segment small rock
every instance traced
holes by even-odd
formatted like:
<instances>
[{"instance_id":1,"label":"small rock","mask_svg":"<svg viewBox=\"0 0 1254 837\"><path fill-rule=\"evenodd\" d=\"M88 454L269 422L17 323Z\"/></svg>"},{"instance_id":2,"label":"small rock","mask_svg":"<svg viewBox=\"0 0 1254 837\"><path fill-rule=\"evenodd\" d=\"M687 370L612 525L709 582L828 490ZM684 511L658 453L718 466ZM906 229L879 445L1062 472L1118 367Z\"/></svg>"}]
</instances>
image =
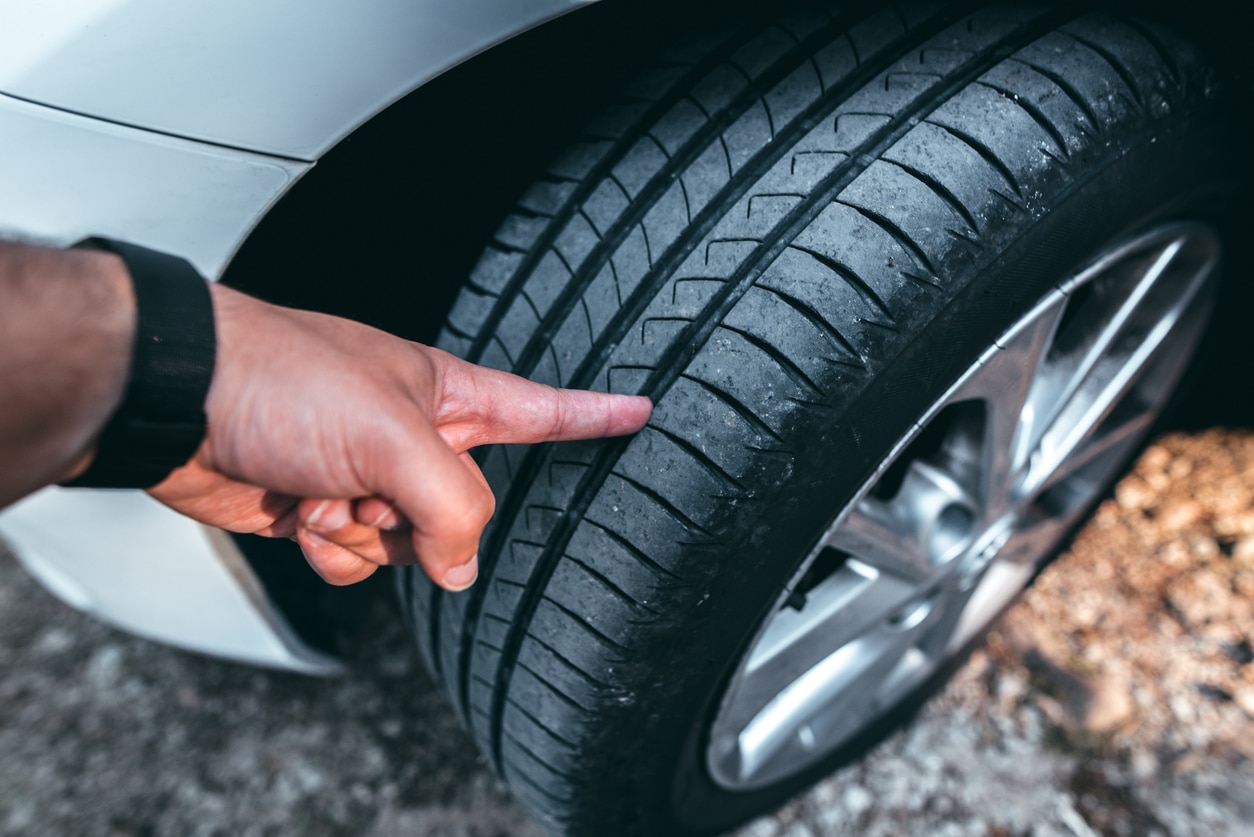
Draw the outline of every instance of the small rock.
<instances>
[{"instance_id":1,"label":"small rock","mask_svg":"<svg viewBox=\"0 0 1254 837\"><path fill-rule=\"evenodd\" d=\"M1157 519L1166 530L1175 532L1185 529L1199 520L1202 516L1202 511L1200 505L1191 499L1182 498L1173 500L1162 506Z\"/></svg>"},{"instance_id":2,"label":"small rock","mask_svg":"<svg viewBox=\"0 0 1254 837\"><path fill-rule=\"evenodd\" d=\"M1233 695L1233 700L1250 718L1254 719L1254 687L1247 686L1236 691Z\"/></svg>"},{"instance_id":3,"label":"small rock","mask_svg":"<svg viewBox=\"0 0 1254 837\"><path fill-rule=\"evenodd\" d=\"M854 784L845 789L842 799L842 804L848 813L856 817L870 808L874 802L872 795L862 786Z\"/></svg>"},{"instance_id":4,"label":"small rock","mask_svg":"<svg viewBox=\"0 0 1254 837\"><path fill-rule=\"evenodd\" d=\"M1107 732L1119 726L1131 716L1133 711L1133 703L1128 684L1120 679L1112 676L1105 676L1089 682L1089 699L1082 718L1085 729L1097 733Z\"/></svg>"}]
</instances>

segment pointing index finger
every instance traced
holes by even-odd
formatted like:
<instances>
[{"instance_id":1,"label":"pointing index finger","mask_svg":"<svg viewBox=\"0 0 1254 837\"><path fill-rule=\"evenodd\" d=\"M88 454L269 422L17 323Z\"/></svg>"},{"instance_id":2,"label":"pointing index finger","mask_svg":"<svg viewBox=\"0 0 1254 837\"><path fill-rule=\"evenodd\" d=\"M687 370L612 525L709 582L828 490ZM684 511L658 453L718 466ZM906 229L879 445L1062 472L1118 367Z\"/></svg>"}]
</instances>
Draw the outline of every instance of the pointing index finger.
<instances>
[{"instance_id":1,"label":"pointing index finger","mask_svg":"<svg viewBox=\"0 0 1254 837\"><path fill-rule=\"evenodd\" d=\"M479 366L445 355L441 371L442 398L439 403L436 424L442 437L456 452L489 443L524 443L597 438L630 434L642 428L651 414L652 404L648 397L620 395L580 390L561 389L533 382L512 374Z\"/></svg>"}]
</instances>

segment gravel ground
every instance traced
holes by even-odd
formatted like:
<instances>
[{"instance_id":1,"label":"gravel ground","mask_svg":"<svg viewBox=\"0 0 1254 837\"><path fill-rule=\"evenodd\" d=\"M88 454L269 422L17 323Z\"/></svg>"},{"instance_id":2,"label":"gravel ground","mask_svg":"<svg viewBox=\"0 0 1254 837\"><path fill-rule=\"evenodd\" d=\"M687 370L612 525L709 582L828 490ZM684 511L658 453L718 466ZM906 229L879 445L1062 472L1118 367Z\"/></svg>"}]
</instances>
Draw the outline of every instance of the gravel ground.
<instances>
[{"instance_id":1,"label":"gravel ground","mask_svg":"<svg viewBox=\"0 0 1254 837\"><path fill-rule=\"evenodd\" d=\"M1150 448L1063 557L1050 568L919 719L862 762L737 833L741 837L824 835L1254 835L1254 433L1217 431L1165 437ZM0 550L0 834L125 835L539 835L494 779L425 676L386 595L378 596L371 617L358 633L350 677L327 681L252 669L186 654L121 634L59 605Z\"/></svg>"}]
</instances>

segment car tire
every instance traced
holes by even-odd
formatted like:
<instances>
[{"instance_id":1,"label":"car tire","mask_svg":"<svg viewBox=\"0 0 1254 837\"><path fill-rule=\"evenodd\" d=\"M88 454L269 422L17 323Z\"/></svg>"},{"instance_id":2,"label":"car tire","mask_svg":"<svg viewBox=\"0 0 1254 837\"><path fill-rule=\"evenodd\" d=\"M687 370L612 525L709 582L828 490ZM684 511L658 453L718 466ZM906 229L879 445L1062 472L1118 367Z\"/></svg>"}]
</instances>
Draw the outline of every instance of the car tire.
<instances>
[{"instance_id":1,"label":"car tire","mask_svg":"<svg viewBox=\"0 0 1254 837\"><path fill-rule=\"evenodd\" d=\"M648 427L630 439L482 449L475 454L499 501L481 545L481 580L468 592L444 594L413 569L400 574L401 597L427 662L491 763L535 818L556 834L713 834L766 811L883 738L935 688L1111 484L1178 384L1204 324L1220 257L1211 222L1230 186L1224 108L1211 74L1190 47L1149 22L1045 7L952 8L934 4L858 11L804 10L697 38L667 54L534 183L488 247L454 306L439 344L469 359L555 385L649 394L657 406Z\"/></svg>"}]
</instances>

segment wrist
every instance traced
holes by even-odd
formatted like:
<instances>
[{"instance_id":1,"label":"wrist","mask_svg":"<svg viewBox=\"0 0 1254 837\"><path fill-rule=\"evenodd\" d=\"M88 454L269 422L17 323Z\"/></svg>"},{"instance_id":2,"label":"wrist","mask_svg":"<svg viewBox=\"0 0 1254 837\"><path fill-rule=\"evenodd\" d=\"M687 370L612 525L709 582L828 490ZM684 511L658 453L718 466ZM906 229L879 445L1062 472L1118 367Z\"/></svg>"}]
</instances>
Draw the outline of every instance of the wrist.
<instances>
[{"instance_id":1,"label":"wrist","mask_svg":"<svg viewBox=\"0 0 1254 837\"><path fill-rule=\"evenodd\" d=\"M120 399L97 437L94 452L76 461L68 485L88 487L148 488L191 459L206 432L205 402L214 367L215 343L214 317L208 284L186 260L133 245L101 239L91 239L78 246L111 254L114 264L121 264L133 294L133 324L128 368Z\"/></svg>"}]
</instances>

